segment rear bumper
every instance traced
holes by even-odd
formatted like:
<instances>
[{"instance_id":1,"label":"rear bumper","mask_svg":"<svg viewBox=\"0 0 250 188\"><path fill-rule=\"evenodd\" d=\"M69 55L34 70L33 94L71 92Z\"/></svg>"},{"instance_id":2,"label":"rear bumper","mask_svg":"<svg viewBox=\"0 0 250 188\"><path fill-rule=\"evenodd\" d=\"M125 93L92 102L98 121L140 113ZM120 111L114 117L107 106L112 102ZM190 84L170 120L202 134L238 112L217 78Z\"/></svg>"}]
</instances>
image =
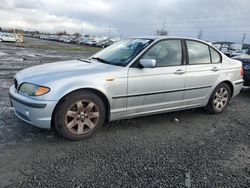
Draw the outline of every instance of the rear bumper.
<instances>
[{"instance_id":1,"label":"rear bumper","mask_svg":"<svg viewBox=\"0 0 250 188\"><path fill-rule=\"evenodd\" d=\"M243 79L239 80L238 80L234 82L234 92L232 97L233 97L239 94L242 88L244 81Z\"/></svg>"},{"instance_id":2,"label":"rear bumper","mask_svg":"<svg viewBox=\"0 0 250 188\"><path fill-rule=\"evenodd\" d=\"M51 119L53 111L57 103L57 101L45 101L32 99L22 95L16 92L14 85L10 87L9 93L11 105L14 107L14 111L17 117L18 117L24 121L33 125L37 127L49 129L51 126Z\"/></svg>"}]
</instances>

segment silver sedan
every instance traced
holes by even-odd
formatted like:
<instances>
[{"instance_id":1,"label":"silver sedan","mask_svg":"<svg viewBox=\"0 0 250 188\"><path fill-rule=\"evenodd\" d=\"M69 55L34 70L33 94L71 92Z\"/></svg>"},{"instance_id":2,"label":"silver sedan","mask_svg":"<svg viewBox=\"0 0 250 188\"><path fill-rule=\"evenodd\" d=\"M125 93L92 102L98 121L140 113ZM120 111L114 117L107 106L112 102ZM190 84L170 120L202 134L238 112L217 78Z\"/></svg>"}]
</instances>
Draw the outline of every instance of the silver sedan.
<instances>
[{"instance_id":1,"label":"silver sedan","mask_svg":"<svg viewBox=\"0 0 250 188\"><path fill-rule=\"evenodd\" d=\"M46 64L33 67L18 72L15 76L15 83L10 89L10 98L16 115L23 120L38 127L50 129L53 125L61 135L71 140L79 140L93 135L101 126L110 121L121 119L179 110L201 107L205 107L209 113L220 113L225 109L231 98L239 94L243 83L243 77L242 63L227 57L212 46L202 41L189 38L157 37L140 37L121 41L99 52L87 59L82 59Z\"/></svg>"}]
</instances>

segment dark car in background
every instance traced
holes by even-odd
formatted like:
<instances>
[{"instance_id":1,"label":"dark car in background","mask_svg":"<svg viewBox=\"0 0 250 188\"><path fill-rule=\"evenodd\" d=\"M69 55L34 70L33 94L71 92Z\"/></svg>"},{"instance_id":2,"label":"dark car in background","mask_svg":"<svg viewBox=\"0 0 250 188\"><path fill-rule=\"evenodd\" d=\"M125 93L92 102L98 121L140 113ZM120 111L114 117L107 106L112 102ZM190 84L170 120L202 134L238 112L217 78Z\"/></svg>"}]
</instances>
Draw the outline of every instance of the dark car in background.
<instances>
[{"instance_id":1,"label":"dark car in background","mask_svg":"<svg viewBox=\"0 0 250 188\"><path fill-rule=\"evenodd\" d=\"M244 82L243 86L250 87L250 50L249 48L246 52L246 54L244 54L237 56L231 57L234 59L238 60L242 62L243 70L244 70L244 74L243 76Z\"/></svg>"}]
</instances>

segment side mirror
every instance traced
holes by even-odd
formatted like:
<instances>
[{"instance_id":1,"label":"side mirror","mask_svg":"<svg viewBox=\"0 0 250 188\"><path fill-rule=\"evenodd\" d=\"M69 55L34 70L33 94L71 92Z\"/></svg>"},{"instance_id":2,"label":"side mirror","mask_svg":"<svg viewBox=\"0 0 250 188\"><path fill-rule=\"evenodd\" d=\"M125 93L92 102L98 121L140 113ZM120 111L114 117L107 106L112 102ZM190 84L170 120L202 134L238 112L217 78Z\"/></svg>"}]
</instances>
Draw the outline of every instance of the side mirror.
<instances>
[{"instance_id":1,"label":"side mirror","mask_svg":"<svg viewBox=\"0 0 250 188\"><path fill-rule=\"evenodd\" d=\"M140 62L139 63L142 68L152 68L156 67L156 60L154 59L140 59Z\"/></svg>"}]
</instances>

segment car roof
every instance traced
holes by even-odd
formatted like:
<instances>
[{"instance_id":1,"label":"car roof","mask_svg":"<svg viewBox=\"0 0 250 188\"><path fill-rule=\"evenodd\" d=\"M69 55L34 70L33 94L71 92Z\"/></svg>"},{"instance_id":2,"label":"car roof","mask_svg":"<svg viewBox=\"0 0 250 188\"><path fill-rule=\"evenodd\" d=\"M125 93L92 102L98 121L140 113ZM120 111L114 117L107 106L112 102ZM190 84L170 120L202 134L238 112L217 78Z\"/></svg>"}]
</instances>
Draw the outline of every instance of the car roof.
<instances>
[{"instance_id":1,"label":"car roof","mask_svg":"<svg viewBox=\"0 0 250 188\"><path fill-rule=\"evenodd\" d=\"M158 41L165 39L181 39L192 40L203 43L208 45L214 49L219 53L222 55L224 54L221 52L216 48L211 45L208 41L204 41L199 39L187 37L170 36L140 36L138 37L132 37L132 39L147 39L151 40Z\"/></svg>"},{"instance_id":2,"label":"car roof","mask_svg":"<svg viewBox=\"0 0 250 188\"><path fill-rule=\"evenodd\" d=\"M138 38L143 39L157 40L168 39L182 39L193 40L207 43L209 42L201 40L194 38L186 37L170 36L139 36L137 37L131 37L134 39Z\"/></svg>"}]
</instances>

